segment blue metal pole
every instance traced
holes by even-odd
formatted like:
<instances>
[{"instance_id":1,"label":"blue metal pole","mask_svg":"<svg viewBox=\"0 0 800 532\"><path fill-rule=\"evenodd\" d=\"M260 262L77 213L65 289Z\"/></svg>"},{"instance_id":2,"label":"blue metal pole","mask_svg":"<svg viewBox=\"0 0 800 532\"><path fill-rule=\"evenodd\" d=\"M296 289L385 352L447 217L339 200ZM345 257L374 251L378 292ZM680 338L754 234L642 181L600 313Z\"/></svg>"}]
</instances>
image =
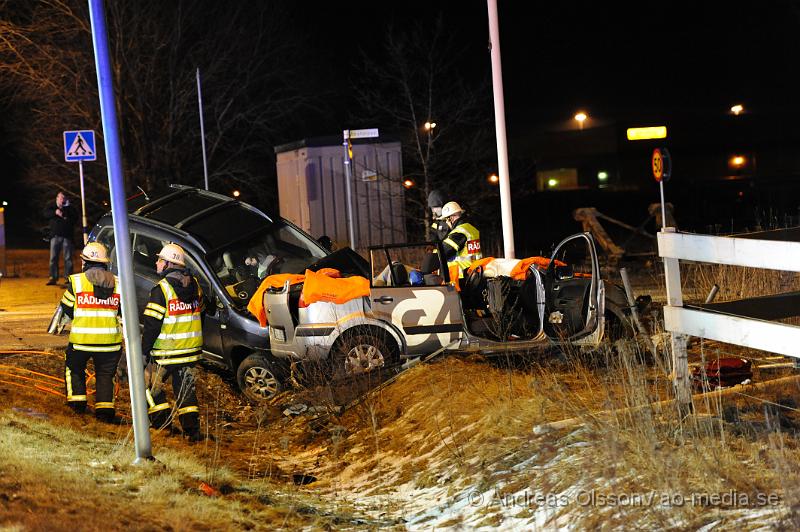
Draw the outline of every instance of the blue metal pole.
<instances>
[{"instance_id":1,"label":"blue metal pole","mask_svg":"<svg viewBox=\"0 0 800 532\"><path fill-rule=\"evenodd\" d=\"M132 255L130 243L118 124L114 102L113 81L103 0L89 0L90 14L105 148L114 231L115 248L120 284L123 330L125 340L136 456L135 463L152 458L147 407L145 396L143 364L132 262Z\"/></svg>"}]
</instances>

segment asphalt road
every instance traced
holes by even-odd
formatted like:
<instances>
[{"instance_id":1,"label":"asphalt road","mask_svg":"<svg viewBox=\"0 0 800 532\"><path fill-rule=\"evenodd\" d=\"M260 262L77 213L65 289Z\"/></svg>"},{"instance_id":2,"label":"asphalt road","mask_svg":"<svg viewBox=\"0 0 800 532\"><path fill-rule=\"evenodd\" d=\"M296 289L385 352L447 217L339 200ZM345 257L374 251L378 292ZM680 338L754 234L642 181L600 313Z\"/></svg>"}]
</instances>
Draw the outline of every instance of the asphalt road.
<instances>
[{"instance_id":1,"label":"asphalt road","mask_svg":"<svg viewBox=\"0 0 800 532\"><path fill-rule=\"evenodd\" d=\"M20 278L0 278L0 350L46 350L65 347L67 343L67 335L56 336L48 335L46 331L53 313L64 292L64 286L46 286L46 277L22 277Z\"/></svg>"}]
</instances>

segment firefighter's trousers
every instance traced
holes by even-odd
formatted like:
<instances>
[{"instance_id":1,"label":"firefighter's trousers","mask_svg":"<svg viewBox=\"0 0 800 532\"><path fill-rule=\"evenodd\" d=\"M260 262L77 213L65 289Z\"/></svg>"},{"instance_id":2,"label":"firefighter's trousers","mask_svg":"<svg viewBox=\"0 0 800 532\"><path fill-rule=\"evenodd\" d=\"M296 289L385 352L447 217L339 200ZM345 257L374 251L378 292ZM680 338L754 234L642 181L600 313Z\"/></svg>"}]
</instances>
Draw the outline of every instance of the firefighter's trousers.
<instances>
[{"instance_id":1,"label":"firefighter's trousers","mask_svg":"<svg viewBox=\"0 0 800 532\"><path fill-rule=\"evenodd\" d=\"M65 353L65 380L67 401L69 405L77 410L84 410L87 402L86 377L85 371L89 360L93 360L96 382L96 391L95 414L113 415L115 411L114 400L115 377L118 363L121 356L121 349L111 352L91 352L74 349L70 342Z\"/></svg>"},{"instance_id":2,"label":"firefighter's trousers","mask_svg":"<svg viewBox=\"0 0 800 532\"><path fill-rule=\"evenodd\" d=\"M199 419L199 410L195 386L195 363L168 365L161 365L153 362L148 366L149 382L146 394L148 405L148 410L151 426L158 428L170 426L173 412L167 399L165 387L166 381L171 377L173 394L175 398L174 414L178 416L184 433L189 434L198 432L200 428Z\"/></svg>"}]
</instances>

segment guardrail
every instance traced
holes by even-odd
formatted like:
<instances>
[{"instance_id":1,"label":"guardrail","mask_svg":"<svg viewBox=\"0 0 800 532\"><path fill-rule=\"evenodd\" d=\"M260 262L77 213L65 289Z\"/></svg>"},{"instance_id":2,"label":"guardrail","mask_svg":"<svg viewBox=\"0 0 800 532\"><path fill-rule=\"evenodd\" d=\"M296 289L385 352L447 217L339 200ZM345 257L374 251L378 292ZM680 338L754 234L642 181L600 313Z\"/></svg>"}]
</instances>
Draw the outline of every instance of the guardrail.
<instances>
[{"instance_id":1,"label":"guardrail","mask_svg":"<svg viewBox=\"0 0 800 532\"><path fill-rule=\"evenodd\" d=\"M800 359L800 327L778 322L774 320L800 315L800 292L795 292L745 299L734 302L693 305L684 305L679 266L680 260L787 271L800 272L800 242L775 239L773 232L770 239L761 239L758 234L741 237L730 237L680 233L673 228L667 227L657 234L659 255L664 262L667 302L664 308L665 330L671 333L673 373L676 396L680 405L687 406L691 405L691 382L688 370L685 336L690 335L772 352Z\"/></svg>"}]
</instances>

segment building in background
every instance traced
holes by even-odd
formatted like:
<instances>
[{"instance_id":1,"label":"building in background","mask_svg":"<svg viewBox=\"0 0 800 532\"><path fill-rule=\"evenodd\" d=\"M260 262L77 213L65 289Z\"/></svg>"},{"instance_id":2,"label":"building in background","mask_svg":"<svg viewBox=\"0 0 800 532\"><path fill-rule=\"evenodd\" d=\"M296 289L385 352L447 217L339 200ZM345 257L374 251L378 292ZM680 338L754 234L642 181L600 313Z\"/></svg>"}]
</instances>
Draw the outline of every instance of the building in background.
<instances>
[{"instance_id":1,"label":"building in background","mask_svg":"<svg viewBox=\"0 0 800 532\"><path fill-rule=\"evenodd\" d=\"M682 112L652 113L645 116L616 116L612 119L590 119L581 124L569 120L533 131L516 140L517 153L527 153L534 160L533 173L526 180L537 200L529 201L532 212L536 206L556 219L565 220L572 208L593 206L635 226L645 218L648 204L658 201L658 188L652 177L651 158L654 147L668 147L673 160L673 178L666 186L667 199L675 204L679 227L705 232L733 232L800 224L800 129L792 126L797 121L786 113L766 109L750 110L742 107L735 111L712 113L688 110ZM629 128L664 126L666 136L662 138L641 138L629 134Z\"/></svg>"},{"instance_id":2,"label":"building in background","mask_svg":"<svg viewBox=\"0 0 800 532\"><path fill-rule=\"evenodd\" d=\"M344 156L341 137L319 137L306 139L275 147L280 211L280 215L296 224L315 237L326 235L339 246L349 246L347 202L345 179ZM351 184L353 216L357 250L376 245L406 242L406 211L402 172L401 142L377 139L358 139L353 141L353 180Z\"/></svg>"}]
</instances>

